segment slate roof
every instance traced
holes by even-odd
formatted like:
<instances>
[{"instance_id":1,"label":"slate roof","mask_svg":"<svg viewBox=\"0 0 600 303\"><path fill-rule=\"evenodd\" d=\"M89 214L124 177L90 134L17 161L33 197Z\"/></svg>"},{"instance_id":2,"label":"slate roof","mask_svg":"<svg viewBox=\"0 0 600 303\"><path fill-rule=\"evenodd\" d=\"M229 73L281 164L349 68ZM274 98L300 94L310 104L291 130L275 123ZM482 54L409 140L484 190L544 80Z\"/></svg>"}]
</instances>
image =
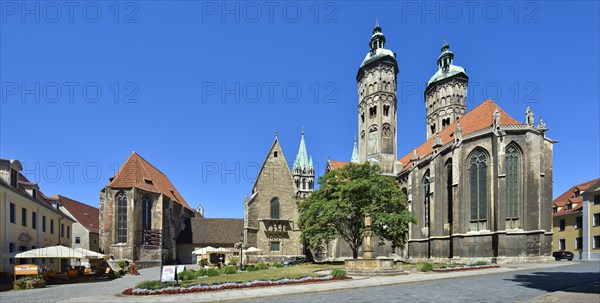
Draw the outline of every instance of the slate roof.
<instances>
[{"instance_id":1,"label":"slate roof","mask_svg":"<svg viewBox=\"0 0 600 303\"><path fill-rule=\"evenodd\" d=\"M181 195L170 181L167 176L135 152L133 152L115 175L107 186L113 188L130 188L135 187L146 191L163 194L193 212L193 211Z\"/></svg>"},{"instance_id":2,"label":"slate roof","mask_svg":"<svg viewBox=\"0 0 600 303\"><path fill-rule=\"evenodd\" d=\"M225 246L230 247L241 240L240 235L243 231L244 227L244 220L236 218L192 218L193 243L197 246L211 246L216 247Z\"/></svg>"},{"instance_id":3,"label":"slate roof","mask_svg":"<svg viewBox=\"0 0 600 303\"><path fill-rule=\"evenodd\" d=\"M69 213L85 228L89 231L93 233L99 233L99 209L94 207L60 195L55 195L46 198L48 200L55 201L59 203L68 210Z\"/></svg>"}]
</instances>

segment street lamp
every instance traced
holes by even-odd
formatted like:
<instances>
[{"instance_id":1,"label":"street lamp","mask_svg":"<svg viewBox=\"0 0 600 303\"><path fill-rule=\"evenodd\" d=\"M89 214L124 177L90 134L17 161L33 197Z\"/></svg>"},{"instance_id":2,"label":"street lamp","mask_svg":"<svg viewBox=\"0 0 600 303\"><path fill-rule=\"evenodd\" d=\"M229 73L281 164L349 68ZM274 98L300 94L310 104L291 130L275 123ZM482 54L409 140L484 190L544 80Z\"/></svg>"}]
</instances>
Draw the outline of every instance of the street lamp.
<instances>
[{"instance_id":1,"label":"street lamp","mask_svg":"<svg viewBox=\"0 0 600 303\"><path fill-rule=\"evenodd\" d=\"M239 271L242 271L243 269L243 256L244 238L244 234L242 231L240 234L240 258L239 267Z\"/></svg>"}]
</instances>

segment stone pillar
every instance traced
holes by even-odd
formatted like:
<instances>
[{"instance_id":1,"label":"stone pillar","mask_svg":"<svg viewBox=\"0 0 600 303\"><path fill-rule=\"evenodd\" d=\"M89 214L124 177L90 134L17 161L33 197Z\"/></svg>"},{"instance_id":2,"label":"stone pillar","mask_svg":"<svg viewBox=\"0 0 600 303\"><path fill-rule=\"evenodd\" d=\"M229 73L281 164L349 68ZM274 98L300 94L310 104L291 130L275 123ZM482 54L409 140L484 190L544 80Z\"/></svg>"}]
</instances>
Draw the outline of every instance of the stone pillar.
<instances>
[{"instance_id":1,"label":"stone pillar","mask_svg":"<svg viewBox=\"0 0 600 303\"><path fill-rule=\"evenodd\" d=\"M372 245L373 237L373 233L371 229L372 222L371 218L369 214L365 214L365 230L363 234L364 238L363 243L363 258L366 259L372 259L374 258Z\"/></svg>"}]
</instances>

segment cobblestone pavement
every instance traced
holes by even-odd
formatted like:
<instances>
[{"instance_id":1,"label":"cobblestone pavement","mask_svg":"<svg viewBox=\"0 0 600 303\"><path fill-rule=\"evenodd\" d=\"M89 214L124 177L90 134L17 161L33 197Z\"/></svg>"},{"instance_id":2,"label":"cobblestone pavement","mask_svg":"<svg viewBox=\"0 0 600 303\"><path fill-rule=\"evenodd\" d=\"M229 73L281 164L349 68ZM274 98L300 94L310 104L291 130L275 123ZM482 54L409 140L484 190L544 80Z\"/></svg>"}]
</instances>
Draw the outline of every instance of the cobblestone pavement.
<instances>
[{"instance_id":1,"label":"cobblestone pavement","mask_svg":"<svg viewBox=\"0 0 600 303\"><path fill-rule=\"evenodd\" d=\"M121 278L110 280L105 280L94 282L90 282L70 284L49 285L45 288L41 289L21 290L23 291L13 290L4 292L0 292L0 302L4 303L17 302L58 302L69 298L88 297L93 297L97 298L97 302L112 302L111 297L129 287L133 287L138 283L144 280L158 280L159 276L159 267L138 270L141 274L137 276L126 275Z\"/></svg>"},{"instance_id":2,"label":"cobblestone pavement","mask_svg":"<svg viewBox=\"0 0 600 303\"><path fill-rule=\"evenodd\" d=\"M356 279L333 282L232 290L204 293L149 296L124 296L119 294L126 288L131 287L143 280L154 280L158 278L159 268L153 268L140 270L141 276L128 276L110 281L87 283L56 285L43 289L19 291L0 292L0 302L179 302L241 301L254 302L364 302L368 301L383 302L464 302L504 302L529 301L542 303L557 302L600 302L598 284L588 284L600 280L600 264L596 262L570 262L565 261L546 264L523 264L505 265L500 268L446 273L422 273L389 277L357 277Z\"/></svg>"},{"instance_id":3,"label":"cobblestone pavement","mask_svg":"<svg viewBox=\"0 0 600 303\"><path fill-rule=\"evenodd\" d=\"M600 280L600 262L572 262L572 266L564 266L549 268L543 268L483 275L459 277L434 281L427 281L340 291L333 291L322 293L304 294L245 300L244 302L409 302L515 302L530 301L547 303L552 302L600 302L600 284L590 285L584 288L579 286Z\"/></svg>"}]
</instances>

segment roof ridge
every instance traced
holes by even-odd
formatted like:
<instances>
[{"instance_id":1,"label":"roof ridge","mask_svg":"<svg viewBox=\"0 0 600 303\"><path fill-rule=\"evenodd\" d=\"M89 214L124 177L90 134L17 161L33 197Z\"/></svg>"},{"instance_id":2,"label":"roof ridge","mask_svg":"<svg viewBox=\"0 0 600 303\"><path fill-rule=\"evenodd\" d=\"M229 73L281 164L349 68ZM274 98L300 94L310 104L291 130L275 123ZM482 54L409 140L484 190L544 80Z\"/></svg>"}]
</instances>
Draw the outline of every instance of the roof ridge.
<instances>
[{"instance_id":1,"label":"roof ridge","mask_svg":"<svg viewBox=\"0 0 600 303\"><path fill-rule=\"evenodd\" d=\"M139 158L149 165L154 169L158 171L161 174L166 177L167 175L143 157L136 152L134 150L133 154L137 155Z\"/></svg>"}]
</instances>

